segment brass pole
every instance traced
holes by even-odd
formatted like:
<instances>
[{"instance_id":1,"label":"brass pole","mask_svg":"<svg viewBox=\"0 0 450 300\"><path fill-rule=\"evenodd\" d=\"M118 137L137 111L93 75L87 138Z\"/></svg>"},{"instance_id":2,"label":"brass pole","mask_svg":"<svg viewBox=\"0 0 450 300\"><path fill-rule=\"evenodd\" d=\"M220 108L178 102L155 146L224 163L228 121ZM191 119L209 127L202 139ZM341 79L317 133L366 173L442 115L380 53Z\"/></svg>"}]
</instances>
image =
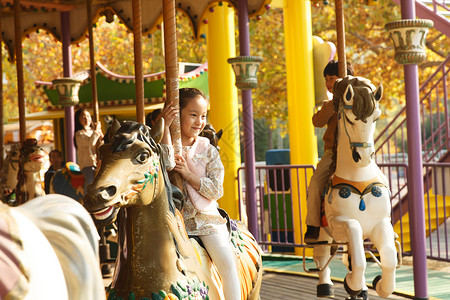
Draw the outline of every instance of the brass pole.
<instances>
[{"instance_id":1,"label":"brass pole","mask_svg":"<svg viewBox=\"0 0 450 300\"><path fill-rule=\"evenodd\" d=\"M23 69L22 42L22 33L20 15L21 9L19 0L14 0L14 20L15 42L16 62L17 78L18 98L19 118L20 132L19 130L20 142L22 143L25 141L26 137L25 106L24 86Z\"/></svg>"},{"instance_id":2,"label":"brass pole","mask_svg":"<svg viewBox=\"0 0 450 300\"><path fill-rule=\"evenodd\" d=\"M96 73L95 68L94 40L93 36L93 32L92 5L92 0L87 0L87 12L88 26L89 46L90 68L91 81L92 93L92 102L91 100L93 111L93 120L96 124L99 120L99 109L97 91Z\"/></svg>"},{"instance_id":3,"label":"brass pole","mask_svg":"<svg viewBox=\"0 0 450 300\"><path fill-rule=\"evenodd\" d=\"M166 103L171 103L176 106L179 106L179 91L177 55L177 44L176 21L176 9L174 0L163 0L164 43L165 54L166 80ZM174 119L174 120L170 127L170 132L175 155L182 155L181 131L179 113L177 118ZM182 190L182 179L180 174L176 172L171 172L169 175L171 182L180 189Z\"/></svg>"},{"instance_id":4,"label":"brass pole","mask_svg":"<svg viewBox=\"0 0 450 300\"><path fill-rule=\"evenodd\" d=\"M336 27L337 34L338 62L339 73L339 77L344 78L347 74L346 60L345 53L345 32L344 17L343 4L343 0L335 0Z\"/></svg>"},{"instance_id":5,"label":"brass pole","mask_svg":"<svg viewBox=\"0 0 450 300\"><path fill-rule=\"evenodd\" d=\"M164 37L165 53L166 81L166 102L172 102L172 104L178 106L179 104L179 86L178 77L177 54L176 14L175 0L163 0ZM182 154L180 122L179 117L175 119L170 128L171 135L175 153L177 156Z\"/></svg>"},{"instance_id":6,"label":"brass pole","mask_svg":"<svg viewBox=\"0 0 450 300\"><path fill-rule=\"evenodd\" d=\"M132 0L133 27L134 45L134 53L135 75L135 82L136 104L136 116L139 123L145 124L144 97L144 85L143 74L142 51L142 27L141 8L141 4L140 0Z\"/></svg>"}]
</instances>

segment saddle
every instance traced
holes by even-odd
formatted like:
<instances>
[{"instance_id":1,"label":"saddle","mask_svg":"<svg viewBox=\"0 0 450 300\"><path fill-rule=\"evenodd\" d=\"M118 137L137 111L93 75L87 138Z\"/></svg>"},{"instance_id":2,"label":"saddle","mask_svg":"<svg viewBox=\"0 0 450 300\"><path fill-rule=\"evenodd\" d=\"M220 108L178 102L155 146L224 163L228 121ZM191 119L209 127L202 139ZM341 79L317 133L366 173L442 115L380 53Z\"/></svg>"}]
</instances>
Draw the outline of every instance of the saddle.
<instances>
[{"instance_id":1,"label":"saddle","mask_svg":"<svg viewBox=\"0 0 450 300\"><path fill-rule=\"evenodd\" d=\"M227 220L227 222L226 224L229 236L228 236L230 243L232 240L232 227L231 223L232 221L229 216L227 212L223 209L219 208L217 208L221 216ZM206 250L206 249L203 243L199 237L194 235L188 235L188 237L194 239L202 248Z\"/></svg>"}]
</instances>

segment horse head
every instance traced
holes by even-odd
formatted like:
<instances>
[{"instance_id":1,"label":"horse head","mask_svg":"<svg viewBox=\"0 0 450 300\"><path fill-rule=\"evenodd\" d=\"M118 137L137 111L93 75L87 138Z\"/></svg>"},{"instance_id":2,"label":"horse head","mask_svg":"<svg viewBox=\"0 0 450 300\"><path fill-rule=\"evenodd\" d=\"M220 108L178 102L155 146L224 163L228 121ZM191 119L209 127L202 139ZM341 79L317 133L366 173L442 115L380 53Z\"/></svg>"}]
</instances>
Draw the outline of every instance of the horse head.
<instances>
[{"instance_id":1,"label":"horse head","mask_svg":"<svg viewBox=\"0 0 450 300\"><path fill-rule=\"evenodd\" d=\"M219 150L220 150L220 147L218 146L218 142L220 139L223 133L223 131L221 128L217 133L216 131L212 125L208 123L209 124L206 124L204 128L200 134L200 136L205 137L209 139L211 144Z\"/></svg>"},{"instance_id":2,"label":"horse head","mask_svg":"<svg viewBox=\"0 0 450 300\"><path fill-rule=\"evenodd\" d=\"M338 79L335 84L333 90L333 100L335 108L338 112L338 145L338 154L344 150L343 152L350 151L352 159L358 166L363 167L369 165L373 160L375 151L373 138L376 122L382 113L379 107L379 102L382 96L383 88L381 84L376 88L367 78L348 76L342 79ZM345 141L339 140L341 138Z\"/></svg>"},{"instance_id":3,"label":"horse head","mask_svg":"<svg viewBox=\"0 0 450 300\"><path fill-rule=\"evenodd\" d=\"M30 172L35 173L40 171L44 163L45 151L41 147L37 145L37 139L31 138L24 141L20 150L20 155L19 164L21 168L23 168L23 172Z\"/></svg>"},{"instance_id":4,"label":"horse head","mask_svg":"<svg viewBox=\"0 0 450 300\"><path fill-rule=\"evenodd\" d=\"M114 221L120 208L135 205L149 205L158 194L162 192L161 181L160 148L157 144L161 141L163 127L163 120L158 122L151 131L148 126L132 121L126 121L119 123L116 119L109 130L108 142L99 148L100 166L96 176L92 184L88 186L84 201L85 208L93 215L97 226L105 226Z\"/></svg>"}]
</instances>

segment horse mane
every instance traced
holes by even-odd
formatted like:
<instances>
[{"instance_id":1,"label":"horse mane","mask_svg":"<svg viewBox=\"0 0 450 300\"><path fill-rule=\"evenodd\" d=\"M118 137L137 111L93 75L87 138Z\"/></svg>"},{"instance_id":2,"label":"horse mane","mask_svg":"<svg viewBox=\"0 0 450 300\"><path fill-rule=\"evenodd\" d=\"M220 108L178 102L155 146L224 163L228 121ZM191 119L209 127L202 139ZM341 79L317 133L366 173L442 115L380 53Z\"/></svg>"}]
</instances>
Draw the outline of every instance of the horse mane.
<instances>
[{"instance_id":1,"label":"horse mane","mask_svg":"<svg viewBox=\"0 0 450 300\"><path fill-rule=\"evenodd\" d=\"M169 208L172 213L175 214L175 207L173 199L172 190L171 184L167 174L166 167L161 155L161 146L154 141L150 133L150 128L143 124L137 122L131 121L121 121L121 126L114 134L110 142L111 144L110 148L113 153L123 151L128 148L137 140L144 142L150 147L153 152L158 154L160 163L167 195L169 203Z\"/></svg>"},{"instance_id":2,"label":"horse mane","mask_svg":"<svg viewBox=\"0 0 450 300\"><path fill-rule=\"evenodd\" d=\"M3 162L2 170L2 174L0 178L0 185L2 188L2 192L3 190L3 189L6 185L8 177L9 169L11 162L16 153L18 153L20 149L20 143L16 143L11 145L11 147L10 151L7 151L7 154Z\"/></svg>"},{"instance_id":3,"label":"horse mane","mask_svg":"<svg viewBox=\"0 0 450 300\"><path fill-rule=\"evenodd\" d=\"M366 123L366 120L373 112L376 106L376 102L373 94L375 87L368 79L361 77L348 75L342 79L337 79L333 87L333 104L335 112L339 112L341 105L342 105L344 93L348 85L352 86L354 92L352 112L356 116L356 120L360 120ZM337 140L338 126L336 126L334 134L334 141L332 162L330 166L330 170L333 174L336 168L337 152Z\"/></svg>"},{"instance_id":4,"label":"horse mane","mask_svg":"<svg viewBox=\"0 0 450 300\"><path fill-rule=\"evenodd\" d=\"M20 190L20 187L25 184L25 164L28 160L29 156L37 145L37 140L33 138L25 140L21 145L20 149L19 166L17 176L17 184L15 188L16 198L14 205L20 205L31 199L27 199L26 192Z\"/></svg>"},{"instance_id":5,"label":"horse mane","mask_svg":"<svg viewBox=\"0 0 450 300\"><path fill-rule=\"evenodd\" d=\"M62 267L68 289L68 293L72 299L85 299L89 300L104 299L105 296L103 282L98 263L98 236L97 231L91 217L81 204L66 196L57 194L34 198L28 202L13 209L18 211L30 219L41 231L50 243L58 258Z\"/></svg>"},{"instance_id":6,"label":"horse mane","mask_svg":"<svg viewBox=\"0 0 450 300\"><path fill-rule=\"evenodd\" d=\"M333 90L333 103L335 111L339 111L340 106L343 101L343 95L348 85L352 86L354 92L352 113L356 116L356 120L361 120L365 123L367 118L372 114L376 107L376 101L373 94L375 90L375 86L368 79L361 77L355 77L349 75L342 79L338 79L334 85Z\"/></svg>"}]
</instances>

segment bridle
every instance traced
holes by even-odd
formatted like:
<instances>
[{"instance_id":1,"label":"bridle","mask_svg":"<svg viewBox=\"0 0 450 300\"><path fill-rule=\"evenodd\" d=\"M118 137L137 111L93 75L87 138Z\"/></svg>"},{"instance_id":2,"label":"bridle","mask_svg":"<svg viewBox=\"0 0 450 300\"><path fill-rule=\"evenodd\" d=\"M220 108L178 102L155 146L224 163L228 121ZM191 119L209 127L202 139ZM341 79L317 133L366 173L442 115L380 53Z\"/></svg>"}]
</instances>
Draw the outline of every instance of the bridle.
<instances>
[{"instance_id":1,"label":"bridle","mask_svg":"<svg viewBox=\"0 0 450 300\"><path fill-rule=\"evenodd\" d=\"M346 120L347 118L345 114L344 109L352 109L353 107L353 105L342 105L341 108L340 117L342 117L343 118L344 128L346 134L348 138L350 146L350 149L354 150L357 147L364 148L369 148L373 146L373 143L371 142L352 142L351 138L347 130L347 122Z\"/></svg>"}]
</instances>

